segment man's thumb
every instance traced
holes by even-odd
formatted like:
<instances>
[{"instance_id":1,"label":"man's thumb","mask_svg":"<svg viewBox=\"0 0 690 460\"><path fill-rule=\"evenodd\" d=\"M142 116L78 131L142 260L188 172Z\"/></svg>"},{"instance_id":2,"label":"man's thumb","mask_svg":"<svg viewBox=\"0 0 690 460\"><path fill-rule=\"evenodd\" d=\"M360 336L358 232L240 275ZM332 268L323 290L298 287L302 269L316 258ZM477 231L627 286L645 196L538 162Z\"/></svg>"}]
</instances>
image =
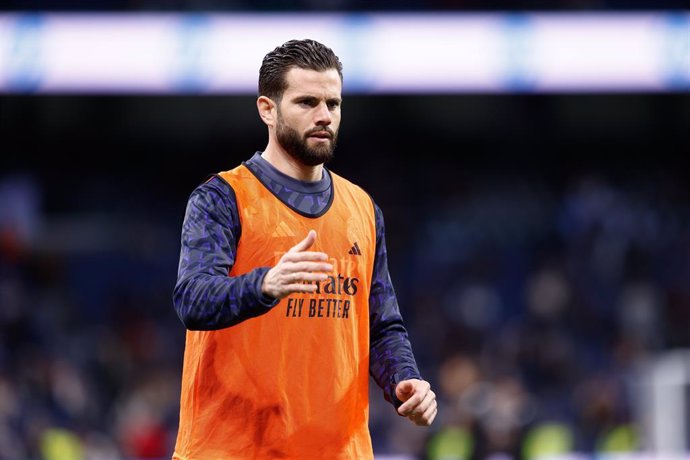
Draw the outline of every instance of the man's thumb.
<instances>
[{"instance_id":1,"label":"man's thumb","mask_svg":"<svg viewBox=\"0 0 690 460\"><path fill-rule=\"evenodd\" d=\"M415 387L412 381L406 380L399 383L396 387L396 396L399 400L404 402L411 397L414 392Z\"/></svg>"},{"instance_id":2,"label":"man's thumb","mask_svg":"<svg viewBox=\"0 0 690 460\"><path fill-rule=\"evenodd\" d=\"M316 239L316 230L310 230L305 238L296 245L290 248L288 252L298 252L305 251L312 246Z\"/></svg>"}]
</instances>

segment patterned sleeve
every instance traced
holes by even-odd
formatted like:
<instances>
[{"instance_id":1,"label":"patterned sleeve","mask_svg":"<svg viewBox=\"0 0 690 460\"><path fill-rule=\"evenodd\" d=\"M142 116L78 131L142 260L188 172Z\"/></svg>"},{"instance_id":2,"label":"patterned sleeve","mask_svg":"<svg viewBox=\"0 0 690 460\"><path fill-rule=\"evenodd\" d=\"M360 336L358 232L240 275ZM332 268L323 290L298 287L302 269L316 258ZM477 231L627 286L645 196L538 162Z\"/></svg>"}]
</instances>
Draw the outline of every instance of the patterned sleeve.
<instances>
[{"instance_id":1,"label":"patterned sleeve","mask_svg":"<svg viewBox=\"0 0 690 460\"><path fill-rule=\"evenodd\" d=\"M176 312L187 329L194 330L214 330L228 327L267 312L279 302L261 294L261 284L269 267L258 268L248 273L233 277L228 276L235 261L236 250L241 231L235 195L230 185L215 175L210 180L196 188L189 198L183 223L177 282L173 292L173 301Z\"/></svg>"},{"instance_id":2,"label":"patterned sleeve","mask_svg":"<svg viewBox=\"0 0 690 460\"><path fill-rule=\"evenodd\" d=\"M397 300L388 269L383 214L379 207L374 203L376 223L376 251L370 297L370 372L376 382L383 390L385 399L390 402L397 408L402 404L395 395L395 387L400 381L412 378L421 379L399 308Z\"/></svg>"}]
</instances>

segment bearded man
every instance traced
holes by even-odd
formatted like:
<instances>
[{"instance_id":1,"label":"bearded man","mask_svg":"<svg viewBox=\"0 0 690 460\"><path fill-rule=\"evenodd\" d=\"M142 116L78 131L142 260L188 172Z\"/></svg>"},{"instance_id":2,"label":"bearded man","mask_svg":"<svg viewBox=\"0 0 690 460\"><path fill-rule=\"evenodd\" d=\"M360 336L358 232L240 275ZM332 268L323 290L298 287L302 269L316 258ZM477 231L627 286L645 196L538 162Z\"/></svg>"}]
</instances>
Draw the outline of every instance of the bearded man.
<instances>
[{"instance_id":1,"label":"bearded man","mask_svg":"<svg viewBox=\"0 0 690 460\"><path fill-rule=\"evenodd\" d=\"M241 165L213 176L195 189L189 199L183 225L178 276L173 295L175 310L187 329L182 380L179 429L173 459L373 459L368 423L368 386L370 373L396 411L418 425L429 426L437 414L436 396L418 370L389 275L382 212L365 191L325 167L335 150L341 116L343 65L331 49L313 40L291 40L265 55L259 74L258 113L268 129L268 145Z\"/></svg>"}]
</instances>

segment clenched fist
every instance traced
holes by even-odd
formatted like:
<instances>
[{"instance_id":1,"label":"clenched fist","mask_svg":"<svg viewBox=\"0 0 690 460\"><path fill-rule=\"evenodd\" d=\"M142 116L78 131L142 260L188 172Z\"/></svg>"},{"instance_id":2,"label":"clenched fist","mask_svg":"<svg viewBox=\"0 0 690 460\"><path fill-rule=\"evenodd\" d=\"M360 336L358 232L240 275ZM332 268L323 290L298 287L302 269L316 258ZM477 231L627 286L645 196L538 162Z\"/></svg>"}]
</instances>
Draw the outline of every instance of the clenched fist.
<instances>
[{"instance_id":1,"label":"clenched fist","mask_svg":"<svg viewBox=\"0 0 690 460\"><path fill-rule=\"evenodd\" d=\"M399 414L408 418L417 425L424 426L430 426L437 414L437 405L435 393L431 390L430 385L427 381L416 379L410 379L399 382L396 387L396 397L404 403L398 409Z\"/></svg>"}]
</instances>

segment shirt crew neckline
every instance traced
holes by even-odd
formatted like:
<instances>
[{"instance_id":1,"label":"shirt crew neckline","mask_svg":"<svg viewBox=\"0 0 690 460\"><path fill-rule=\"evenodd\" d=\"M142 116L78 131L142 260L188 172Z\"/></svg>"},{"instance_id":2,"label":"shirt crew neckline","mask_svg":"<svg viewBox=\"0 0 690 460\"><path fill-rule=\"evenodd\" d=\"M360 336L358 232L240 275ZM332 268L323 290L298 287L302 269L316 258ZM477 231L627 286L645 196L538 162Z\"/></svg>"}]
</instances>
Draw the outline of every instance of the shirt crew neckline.
<instances>
[{"instance_id":1,"label":"shirt crew neckline","mask_svg":"<svg viewBox=\"0 0 690 460\"><path fill-rule=\"evenodd\" d=\"M316 194L325 192L330 188L331 184L330 174L327 173L325 166L322 174L322 178L317 181L302 181L291 177L281 172L262 157L261 152L257 151L245 164L255 167L268 176L272 180L296 192L307 194Z\"/></svg>"}]
</instances>

